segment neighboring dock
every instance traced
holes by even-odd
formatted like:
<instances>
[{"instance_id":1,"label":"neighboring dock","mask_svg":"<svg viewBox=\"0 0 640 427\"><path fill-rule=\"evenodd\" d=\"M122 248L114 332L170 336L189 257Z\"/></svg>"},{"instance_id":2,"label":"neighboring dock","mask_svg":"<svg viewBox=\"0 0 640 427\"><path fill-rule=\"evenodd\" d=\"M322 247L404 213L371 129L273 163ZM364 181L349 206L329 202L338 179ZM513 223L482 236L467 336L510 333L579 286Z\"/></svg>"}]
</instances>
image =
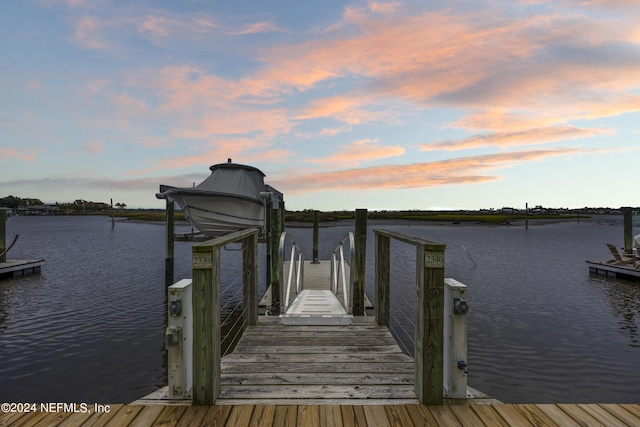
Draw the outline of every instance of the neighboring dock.
<instances>
[{"instance_id":1,"label":"neighboring dock","mask_svg":"<svg viewBox=\"0 0 640 427\"><path fill-rule=\"evenodd\" d=\"M16 235L11 244L7 245L6 240L6 232L7 210L4 208L0 208L0 280L21 276L40 273L44 260L7 260L7 254L16 242L18 240L18 236Z\"/></svg>"}]
</instances>

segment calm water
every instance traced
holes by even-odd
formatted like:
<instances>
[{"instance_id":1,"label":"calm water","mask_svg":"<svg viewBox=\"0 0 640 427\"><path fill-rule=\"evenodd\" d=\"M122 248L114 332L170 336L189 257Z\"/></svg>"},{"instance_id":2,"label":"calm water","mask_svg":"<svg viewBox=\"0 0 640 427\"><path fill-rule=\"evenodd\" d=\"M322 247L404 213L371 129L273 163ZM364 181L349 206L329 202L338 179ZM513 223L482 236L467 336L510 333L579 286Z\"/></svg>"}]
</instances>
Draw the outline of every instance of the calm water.
<instances>
[{"instance_id":1,"label":"calm water","mask_svg":"<svg viewBox=\"0 0 640 427\"><path fill-rule=\"evenodd\" d=\"M368 296L373 300L373 228L381 227L446 243L446 275L468 284L469 316L469 384L501 400L511 402L640 402L640 337L640 285L589 277L585 259L608 259L605 242L622 243L621 218L613 217L587 221L537 226L451 226L370 222L367 263L370 271L367 277ZM41 275L0 281L0 401L127 403L167 384L163 340L165 316L164 272L164 226L120 221L112 229L110 220L104 217L60 217L11 217L8 222L8 239L20 233L19 241L9 254L9 259L46 259ZM415 251L412 247L393 244L392 311L410 313L415 275ZM332 244L353 228L347 225L320 229L320 258L328 258ZM190 244L176 243L176 280L190 277ZM223 260L229 265L227 299L234 293L233 269L240 264L237 253L223 251ZM311 229L293 227L289 230L311 257ZM477 267L468 258L461 245L466 247Z\"/></svg>"}]
</instances>

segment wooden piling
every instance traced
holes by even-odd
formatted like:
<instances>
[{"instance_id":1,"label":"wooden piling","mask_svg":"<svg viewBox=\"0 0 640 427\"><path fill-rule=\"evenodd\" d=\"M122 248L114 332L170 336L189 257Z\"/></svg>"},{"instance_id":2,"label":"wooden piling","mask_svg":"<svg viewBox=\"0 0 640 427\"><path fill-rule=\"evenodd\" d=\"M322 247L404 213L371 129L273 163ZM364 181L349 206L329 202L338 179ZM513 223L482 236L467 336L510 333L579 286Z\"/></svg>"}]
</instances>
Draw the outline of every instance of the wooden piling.
<instances>
[{"instance_id":1,"label":"wooden piling","mask_svg":"<svg viewBox=\"0 0 640 427\"><path fill-rule=\"evenodd\" d=\"M175 223L174 216L175 218L175 209L174 202L168 198L166 198L166 233L165 256L165 286L168 287L174 283L174 245Z\"/></svg>"},{"instance_id":2,"label":"wooden piling","mask_svg":"<svg viewBox=\"0 0 640 427\"><path fill-rule=\"evenodd\" d=\"M623 210L623 217L624 239L624 253L633 253L633 220L632 209L626 206Z\"/></svg>"},{"instance_id":3,"label":"wooden piling","mask_svg":"<svg viewBox=\"0 0 640 427\"><path fill-rule=\"evenodd\" d=\"M0 208L0 262L6 262L6 254L3 252L7 249L6 236L6 222L8 217L7 210Z\"/></svg>"},{"instance_id":4,"label":"wooden piling","mask_svg":"<svg viewBox=\"0 0 640 427\"><path fill-rule=\"evenodd\" d=\"M422 404L439 405L443 402L443 366L444 294L444 255L445 245L435 243L418 246L417 251L417 317L415 347L415 361L416 365L415 382L416 395Z\"/></svg>"},{"instance_id":5,"label":"wooden piling","mask_svg":"<svg viewBox=\"0 0 640 427\"><path fill-rule=\"evenodd\" d=\"M375 262L375 316L377 324L383 326L389 326L390 308L390 237L376 233L375 238L376 243Z\"/></svg>"},{"instance_id":6,"label":"wooden piling","mask_svg":"<svg viewBox=\"0 0 640 427\"><path fill-rule=\"evenodd\" d=\"M257 296L257 259L258 229L246 229L211 240L197 244L192 247L192 299L193 321L193 390L192 397L194 405L213 405L219 396L221 385L221 354L220 283L220 248L228 244L241 241L243 246L243 300L245 305L247 325L257 324L258 301Z\"/></svg>"},{"instance_id":7,"label":"wooden piling","mask_svg":"<svg viewBox=\"0 0 640 427\"><path fill-rule=\"evenodd\" d=\"M376 322L383 325L389 321L389 261L390 257L389 237L416 247L416 280L417 298L414 360L415 364L415 393L422 404L438 405L443 403L444 349L444 253L447 245L386 230L374 229L376 237Z\"/></svg>"},{"instance_id":8,"label":"wooden piling","mask_svg":"<svg viewBox=\"0 0 640 427\"><path fill-rule=\"evenodd\" d=\"M220 249L205 242L203 245L193 245L192 250L192 281L193 337L193 405L200 405L214 404L219 394L221 385L220 368L221 348L220 350L221 334L220 307Z\"/></svg>"},{"instance_id":9,"label":"wooden piling","mask_svg":"<svg viewBox=\"0 0 640 427\"><path fill-rule=\"evenodd\" d=\"M355 260L352 260L354 271L353 291L351 292L353 300L352 303L352 314L355 316L362 316L365 314L364 297L365 284L366 252L367 222L367 217L368 213L367 209L356 209L355 229L354 238Z\"/></svg>"},{"instance_id":10,"label":"wooden piling","mask_svg":"<svg viewBox=\"0 0 640 427\"><path fill-rule=\"evenodd\" d=\"M281 292L279 268L279 243L282 225L281 224L281 214L280 209L271 209L270 234L269 245L271 254L270 257L270 279L272 302L270 310L270 314L275 315L280 315L280 310Z\"/></svg>"},{"instance_id":11,"label":"wooden piling","mask_svg":"<svg viewBox=\"0 0 640 427\"><path fill-rule=\"evenodd\" d=\"M319 259L318 251L319 229L319 211L314 210L313 215L313 257L312 264L319 264L318 258Z\"/></svg>"},{"instance_id":12,"label":"wooden piling","mask_svg":"<svg viewBox=\"0 0 640 427\"><path fill-rule=\"evenodd\" d=\"M256 325L258 318L258 262L257 258L258 250L258 240L257 235L245 237L242 241L243 255L243 301L245 310L244 314L247 325Z\"/></svg>"}]
</instances>

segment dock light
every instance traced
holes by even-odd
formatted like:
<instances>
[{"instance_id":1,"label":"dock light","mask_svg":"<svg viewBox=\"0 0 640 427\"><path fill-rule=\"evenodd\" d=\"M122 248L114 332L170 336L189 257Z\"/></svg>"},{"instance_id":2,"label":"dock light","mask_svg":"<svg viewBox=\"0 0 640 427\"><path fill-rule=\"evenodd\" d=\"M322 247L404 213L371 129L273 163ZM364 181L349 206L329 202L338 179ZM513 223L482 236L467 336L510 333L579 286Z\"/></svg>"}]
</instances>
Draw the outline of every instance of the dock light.
<instances>
[{"instance_id":1,"label":"dock light","mask_svg":"<svg viewBox=\"0 0 640 427\"><path fill-rule=\"evenodd\" d=\"M454 299L454 313L456 314L465 315L469 312L469 307L465 298L457 297L455 298Z\"/></svg>"},{"instance_id":2,"label":"dock light","mask_svg":"<svg viewBox=\"0 0 640 427\"><path fill-rule=\"evenodd\" d=\"M181 300L179 299L174 298L170 300L170 304L169 309L171 317L178 317L181 313Z\"/></svg>"}]
</instances>

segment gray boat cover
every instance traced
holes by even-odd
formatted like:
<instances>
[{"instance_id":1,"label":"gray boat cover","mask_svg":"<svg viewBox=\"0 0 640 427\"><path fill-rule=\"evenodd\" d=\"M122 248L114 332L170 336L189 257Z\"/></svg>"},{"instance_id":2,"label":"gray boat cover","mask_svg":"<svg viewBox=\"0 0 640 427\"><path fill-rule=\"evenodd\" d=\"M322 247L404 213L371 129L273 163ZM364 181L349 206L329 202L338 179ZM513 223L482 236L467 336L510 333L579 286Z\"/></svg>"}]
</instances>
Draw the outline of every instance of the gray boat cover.
<instances>
[{"instance_id":1,"label":"gray boat cover","mask_svg":"<svg viewBox=\"0 0 640 427\"><path fill-rule=\"evenodd\" d=\"M265 191L264 175L259 169L249 166L230 163L223 163L225 164L214 165L210 167L212 174L193 189L195 190L223 194L227 194L252 199L261 203L260 192Z\"/></svg>"}]
</instances>

